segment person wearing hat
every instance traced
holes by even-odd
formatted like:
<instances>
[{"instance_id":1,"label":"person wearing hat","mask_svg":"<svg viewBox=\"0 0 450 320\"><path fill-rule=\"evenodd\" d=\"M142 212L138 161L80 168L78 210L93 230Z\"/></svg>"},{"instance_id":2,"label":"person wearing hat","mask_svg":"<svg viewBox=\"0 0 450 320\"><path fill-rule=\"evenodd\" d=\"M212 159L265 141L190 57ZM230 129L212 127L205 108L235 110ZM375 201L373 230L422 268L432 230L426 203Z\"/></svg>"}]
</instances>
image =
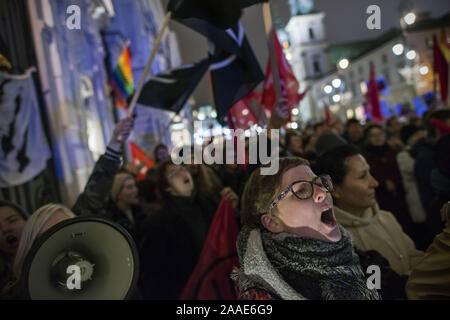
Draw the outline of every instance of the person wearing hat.
<instances>
[{"instance_id":1,"label":"person wearing hat","mask_svg":"<svg viewBox=\"0 0 450 320\"><path fill-rule=\"evenodd\" d=\"M405 149L398 153L396 157L399 169L401 174L403 187L405 192L405 198L413 224L413 237L419 249L425 250L432 241L427 235L425 226L426 216L426 212L421 201L414 173L415 160L410 153L412 146L425 137L425 133L424 128L411 124L404 126L401 130L401 138L405 146Z\"/></svg>"},{"instance_id":2,"label":"person wearing hat","mask_svg":"<svg viewBox=\"0 0 450 320\"><path fill-rule=\"evenodd\" d=\"M13 278L12 266L19 244L23 228L29 214L20 206L9 201L0 200L0 290Z\"/></svg>"}]
</instances>

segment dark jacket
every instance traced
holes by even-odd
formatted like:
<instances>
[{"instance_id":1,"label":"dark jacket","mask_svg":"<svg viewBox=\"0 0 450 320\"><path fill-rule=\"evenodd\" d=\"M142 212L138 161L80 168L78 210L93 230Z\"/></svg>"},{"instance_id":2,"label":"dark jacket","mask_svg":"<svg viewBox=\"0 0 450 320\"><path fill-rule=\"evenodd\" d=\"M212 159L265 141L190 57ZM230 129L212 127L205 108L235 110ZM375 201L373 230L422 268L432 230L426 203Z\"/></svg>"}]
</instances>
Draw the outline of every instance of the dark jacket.
<instances>
[{"instance_id":1,"label":"dark jacket","mask_svg":"<svg viewBox=\"0 0 450 320\"><path fill-rule=\"evenodd\" d=\"M380 268L380 289L377 289L383 300L406 300L407 298L405 289L408 278L406 275L400 275L391 268L388 261L380 254L374 250L362 251L355 249L355 251L358 255L361 267L365 273L372 264ZM366 278L370 276L370 274L366 274Z\"/></svg>"},{"instance_id":2,"label":"dark jacket","mask_svg":"<svg viewBox=\"0 0 450 320\"><path fill-rule=\"evenodd\" d=\"M442 206L450 200L450 179L441 173L438 169L434 169L431 174L431 184L435 191L435 195L433 199L430 204L429 209L427 220L427 226L430 232L433 237L441 233L445 225L446 224L442 221L441 210Z\"/></svg>"},{"instance_id":3,"label":"dark jacket","mask_svg":"<svg viewBox=\"0 0 450 320\"><path fill-rule=\"evenodd\" d=\"M140 289L145 299L167 300L173 300L179 297L197 262L205 240L216 209L210 201L202 199L195 195L191 197L182 197L166 196L164 208L159 213L149 216L143 224L142 232L143 238L141 249L141 262Z\"/></svg>"},{"instance_id":4,"label":"dark jacket","mask_svg":"<svg viewBox=\"0 0 450 320\"><path fill-rule=\"evenodd\" d=\"M435 166L434 156L435 152L434 151L433 144L429 141L425 139L422 139L415 144L411 149L410 153L413 158L415 158L414 173L421 200L424 208L428 212L430 204L434 197L435 193L431 185L431 173Z\"/></svg>"},{"instance_id":5,"label":"dark jacket","mask_svg":"<svg viewBox=\"0 0 450 320\"><path fill-rule=\"evenodd\" d=\"M77 216L87 216L91 215L98 216L108 219L120 225L132 235L136 242L140 241L137 226L143 221L143 216L138 207L133 208L133 214L135 221L134 225L126 216L114 203L110 198L110 194L114 179L121 164L120 157L115 156L107 151L105 155L101 156L95 165L84 190L79 196L72 210Z\"/></svg>"},{"instance_id":6,"label":"dark jacket","mask_svg":"<svg viewBox=\"0 0 450 320\"><path fill-rule=\"evenodd\" d=\"M396 158L397 152L392 149L387 145L380 147L366 147L365 152L365 156L370 168L371 173L378 182L379 186L376 190L376 197L381 209L392 212L406 233L411 234L412 222L406 202L405 193L403 187L401 175ZM396 186L396 193L391 192L387 187L387 180L389 180Z\"/></svg>"}]
</instances>

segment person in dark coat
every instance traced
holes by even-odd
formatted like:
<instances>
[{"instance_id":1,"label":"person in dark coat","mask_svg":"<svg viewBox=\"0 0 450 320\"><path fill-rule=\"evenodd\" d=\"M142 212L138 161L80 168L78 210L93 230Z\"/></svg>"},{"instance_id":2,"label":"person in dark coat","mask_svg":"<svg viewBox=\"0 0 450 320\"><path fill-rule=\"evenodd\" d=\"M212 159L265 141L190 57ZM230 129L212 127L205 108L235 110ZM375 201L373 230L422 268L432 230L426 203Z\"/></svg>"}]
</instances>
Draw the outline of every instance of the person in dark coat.
<instances>
[{"instance_id":1,"label":"person in dark coat","mask_svg":"<svg viewBox=\"0 0 450 320\"><path fill-rule=\"evenodd\" d=\"M85 188L78 198L72 210L76 215L81 216L91 215L104 217L124 227L133 237L138 243L139 237L137 230L141 217L138 198L138 192L134 176L128 173L120 172L122 154L121 147L122 143L127 139L132 129L134 122L134 118L124 118L118 122L114 130L113 135L107 147L105 154L100 157L96 164L89 178Z\"/></svg>"},{"instance_id":2,"label":"person in dark coat","mask_svg":"<svg viewBox=\"0 0 450 320\"><path fill-rule=\"evenodd\" d=\"M411 149L411 154L415 159L414 172L421 200L424 207L427 212L430 210L430 205L435 195L434 189L431 185L431 172L436 168L434 146L438 139L442 136L450 132L450 110L446 109L443 109L432 112L426 116L425 120L424 120L427 131L427 138L421 140L414 145Z\"/></svg>"},{"instance_id":3,"label":"person in dark coat","mask_svg":"<svg viewBox=\"0 0 450 320\"><path fill-rule=\"evenodd\" d=\"M365 146L365 158L370 166L373 177L378 181L379 185L376 191L376 197L381 209L392 212L404 230L408 235L412 236L412 222L405 199L405 193L403 188L401 174L396 160L397 152L390 147L386 142L386 136L384 131L381 126L374 124L367 127L364 134Z\"/></svg>"},{"instance_id":4,"label":"person in dark coat","mask_svg":"<svg viewBox=\"0 0 450 320\"><path fill-rule=\"evenodd\" d=\"M142 232L143 238L141 249L141 262L140 289L144 299L173 300L178 298L197 262L216 210L214 201L197 193L195 189L192 176L184 165L175 165L170 161L166 161L158 169L158 182L164 201L164 207L159 213L149 216L143 224ZM237 198L236 194L229 194L224 197L236 202Z\"/></svg>"},{"instance_id":5,"label":"person in dark coat","mask_svg":"<svg viewBox=\"0 0 450 320\"><path fill-rule=\"evenodd\" d=\"M439 139L435 146L435 158L436 168L431 171L431 184L436 194L430 204L427 222L428 227L433 237L440 233L444 227L444 223L441 217L441 207L450 200L450 134L447 134Z\"/></svg>"}]
</instances>

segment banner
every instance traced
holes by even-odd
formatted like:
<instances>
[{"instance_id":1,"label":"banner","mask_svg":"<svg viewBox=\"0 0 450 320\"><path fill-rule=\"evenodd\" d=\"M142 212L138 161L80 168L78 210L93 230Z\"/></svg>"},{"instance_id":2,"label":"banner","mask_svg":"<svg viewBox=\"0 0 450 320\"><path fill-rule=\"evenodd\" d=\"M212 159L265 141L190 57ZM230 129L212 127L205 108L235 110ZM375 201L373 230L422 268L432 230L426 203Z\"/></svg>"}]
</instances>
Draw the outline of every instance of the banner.
<instances>
[{"instance_id":1,"label":"banner","mask_svg":"<svg viewBox=\"0 0 450 320\"><path fill-rule=\"evenodd\" d=\"M31 76L32 69L30 69L22 76L0 73L0 138L1 142L0 155L0 187L9 187L19 185L28 182L45 169L47 160L52 156L42 127L37 98L33 80Z\"/></svg>"}]
</instances>

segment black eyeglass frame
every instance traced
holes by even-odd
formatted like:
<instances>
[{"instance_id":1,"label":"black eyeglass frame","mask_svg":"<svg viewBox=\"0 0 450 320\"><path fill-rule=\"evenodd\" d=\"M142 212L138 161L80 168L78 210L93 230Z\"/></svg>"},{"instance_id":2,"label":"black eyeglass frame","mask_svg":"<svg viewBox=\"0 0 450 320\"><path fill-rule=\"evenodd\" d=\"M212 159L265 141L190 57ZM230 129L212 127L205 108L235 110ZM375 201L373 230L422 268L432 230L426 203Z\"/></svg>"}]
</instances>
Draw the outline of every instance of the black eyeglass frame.
<instances>
[{"instance_id":1,"label":"black eyeglass frame","mask_svg":"<svg viewBox=\"0 0 450 320\"><path fill-rule=\"evenodd\" d=\"M322 189L323 191L331 193L333 190L333 186L331 178L329 175L320 175L311 180L312 181L306 180L298 180L291 183L287 188L283 190L277 198L273 201L269 207L268 212L271 212L274 207L283 199L284 199L289 192L290 191L297 199L302 200L307 200L314 196L314 185L316 185ZM296 194L293 190L293 186L297 184L302 182L306 182L310 183L311 187L311 194L303 198ZM325 184L320 184L315 181L319 180L323 182L324 181L328 181L332 186L323 185Z\"/></svg>"}]
</instances>

